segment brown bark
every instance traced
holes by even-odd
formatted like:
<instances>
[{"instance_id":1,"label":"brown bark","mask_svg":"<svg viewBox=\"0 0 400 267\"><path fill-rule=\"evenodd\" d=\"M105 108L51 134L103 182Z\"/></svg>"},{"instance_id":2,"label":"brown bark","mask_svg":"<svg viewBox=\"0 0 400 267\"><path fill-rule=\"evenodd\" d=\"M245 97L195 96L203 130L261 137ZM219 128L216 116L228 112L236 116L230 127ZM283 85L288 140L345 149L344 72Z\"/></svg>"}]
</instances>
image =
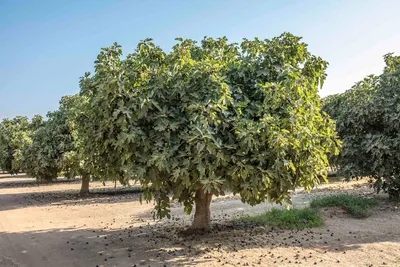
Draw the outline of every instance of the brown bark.
<instances>
[{"instance_id":1,"label":"brown bark","mask_svg":"<svg viewBox=\"0 0 400 267\"><path fill-rule=\"evenodd\" d=\"M210 205L212 197L212 194L205 193L203 189L199 189L196 193L195 198L195 210L194 219L192 225L192 229L199 230L205 230L209 227L211 214L210 213Z\"/></svg>"},{"instance_id":2,"label":"brown bark","mask_svg":"<svg viewBox=\"0 0 400 267\"><path fill-rule=\"evenodd\" d=\"M86 174L83 174L82 177L82 181L80 193L80 196L84 196L89 194L89 187L90 175Z\"/></svg>"}]
</instances>

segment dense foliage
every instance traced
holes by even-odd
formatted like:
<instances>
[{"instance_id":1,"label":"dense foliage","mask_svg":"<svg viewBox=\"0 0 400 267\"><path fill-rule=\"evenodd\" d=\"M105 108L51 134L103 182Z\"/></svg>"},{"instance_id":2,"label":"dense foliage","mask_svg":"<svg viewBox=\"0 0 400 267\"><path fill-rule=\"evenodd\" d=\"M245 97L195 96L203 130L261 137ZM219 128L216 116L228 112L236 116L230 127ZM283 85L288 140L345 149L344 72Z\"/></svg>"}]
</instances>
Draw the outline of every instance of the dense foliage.
<instances>
[{"instance_id":1,"label":"dense foliage","mask_svg":"<svg viewBox=\"0 0 400 267\"><path fill-rule=\"evenodd\" d=\"M58 112L64 115L63 119L66 125L67 132L69 145L66 150L64 149L59 161L59 165L65 176L69 178L72 178L82 174L84 172L84 168L79 150L79 146L80 142L77 132L76 121L78 112L80 112L80 107L82 99L79 95L73 95L71 96L66 96L62 97Z\"/></svg>"},{"instance_id":2,"label":"dense foliage","mask_svg":"<svg viewBox=\"0 0 400 267\"><path fill-rule=\"evenodd\" d=\"M60 111L56 111L47 113L47 120L42 123L41 127L38 128L32 136L32 142L26 146L23 151L24 165L24 170L33 177L37 178L38 181L50 181L57 178L58 174L62 170L61 165L63 156L65 152L70 152L73 148L73 141L65 114Z\"/></svg>"},{"instance_id":3,"label":"dense foliage","mask_svg":"<svg viewBox=\"0 0 400 267\"><path fill-rule=\"evenodd\" d=\"M349 178L354 177L370 177L376 179L374 185L377 190L385 190L391 197L400 198L400 57L389 54L384 56L386 66L382 74L378 76L369 76L357 83L349 90L342 94L333 95L324 99L324 109L337 123L337 131L343 143L342 153L333 160L340 168L340 172Z\"/></svg>"},{"instance_id":4,"label":"dense foliage","mask_svg":"<svg viewBox=\"0 0 400 267\"><path fill-rule=\"evenodd\" d=\"M47 120L38 124L39 126L32 133L32 142L23 149L24 168L28 174L36 178L40 181L50 181L54 179L60 174L68 178L73 178L77 176L82 176L82 183L81 194L86 194L89 190L89 185L90 173L86 170L85 161L80 150L81 140L77 128L77 124L81 111L81 106L85 99L79 95L71 95L62 97L58 111L48 113ZM31 125L35 125L35 119L33 119Z\"/></svg>"},{"instance_id":5,"label":"dense foliage","mask_svg":"<svg viewBox=\"0 0 400 267\"><path fill-rule=\"evenodd\" d=\"M317 93L325 78L326 62L308 52L306 44L298 37L285 33L279 37L268 40L244 40L241 44L231 43L225 38L204 38L198 46L195 41L178 39L178 43L167 53L147 39L140 43L135 51L122 60L122 50L118 44L103 49L96 61L94 75L86 74L81 81L81 93L88 101L84 108L85 119L81 132L87 136L83 149L89 161L97 162L96 166L103 166L94 170L98 176L125 179L133 178L139 181L147 191L144 195L147 200L156 199L156 215L160 217L169 215L170 196L184 204L186 212L190 213L196 202L194 228L205 228L210 218L209 206L212 195L220 195L229 190L241 195L242 201L254 205L267 200L277 202L290 202L289 191L300 185L309 190L327 175L327 153L336 154L338 145L334 122L321 113L320 99Z\"/></svg>"},{"instance_id":6,"label":"dense foliage","mask_svg":"<svg viewBox=\"0 0 400 267\"><path fill-rule=\"evenodd\" d=\"M30 128L29 118L25 117L18 116L12 119L4 119L0 124L0 169L4 170L11 174L16 174L21 170L22 158L22 151L24 147L30 140L29 136Z\"/></svg>"},{"instance_id":7,"label":"dense foliage","mask_svg":"<svg viewBox=\"0 0 400 267\"><path fill-rule=\"evenodd\" d=\"M89 193L89 182L91 174L90 168L96 163L88 161L83 152L83 144L88 142L87 141L88 136L82 131L83 127L86 123L86 117L84 114L84 107L87 102L86 97L85 97L78 94L70 96L65 96L61 99L59 111L66 115L69 130L73 141L71 150L64 153L61 159L61 167L67 177L74 177L78 175L82 177L82 184L80 194L83 195Z\"/></svg>"}]
</instances>

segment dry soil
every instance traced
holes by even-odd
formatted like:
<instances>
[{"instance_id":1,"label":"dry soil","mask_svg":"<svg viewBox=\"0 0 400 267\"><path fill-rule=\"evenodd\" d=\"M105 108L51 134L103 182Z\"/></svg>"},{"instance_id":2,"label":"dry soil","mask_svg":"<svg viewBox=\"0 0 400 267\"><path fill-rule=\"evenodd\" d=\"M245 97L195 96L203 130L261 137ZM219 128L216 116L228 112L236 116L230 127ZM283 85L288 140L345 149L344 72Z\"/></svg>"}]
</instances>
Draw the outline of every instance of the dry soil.
<instances>
[{"instance_id":1,"label":"dry soil","mask_svg":"<svg viewBox=\"0 0 400 267\"><path fill-rule=\"evenodd\" d=\"M338 182L328 185L322 185L310 194L300 191L293 195L294 207L306 206L312 197L325 194L344 192L378 198L379 204L368 219L354 219L337 209L326 209L322 211L325 218L325 226L320 228L297 231L275 229L268 227L236 223L231 219L244 214L256 214L271 208L271 204L263 204L253 207L242 203L238 197L230 195L213 199L212 204L213 226L211 232L200 236L183 236L181 231L190 224L191 216L185 215L181 206L177 204L172 205L172 218L168 220L154 221L152 215L153 203L140 204L138 188L123 188L119 185L115 194L113 184L109 183L105 186L97 182L91 183L92 194L86 198L79 198L77 194L80 186L80 180L61 180L49 185L37 185L33 179L24 176L12 177L0 174L0 267L16 266L20 267L94 266L226 266L400 266L400 207L386 201L386 195L375 195L364 180L347 183Z\"/></svg>"}]
</instances>

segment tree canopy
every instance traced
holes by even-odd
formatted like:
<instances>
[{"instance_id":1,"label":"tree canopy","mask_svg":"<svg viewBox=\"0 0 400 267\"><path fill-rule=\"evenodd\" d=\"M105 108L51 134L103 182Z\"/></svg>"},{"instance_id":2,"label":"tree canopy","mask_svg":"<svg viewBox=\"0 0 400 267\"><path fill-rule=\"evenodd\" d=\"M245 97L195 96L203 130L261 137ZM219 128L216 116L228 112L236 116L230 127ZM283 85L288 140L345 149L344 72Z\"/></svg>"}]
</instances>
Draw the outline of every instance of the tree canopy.
<instances>
[{"instance_id":1,"label":"tree canopy","mask_svg":"<svg viewBox=\"0 0 400 267\"><path fill-rule=\"evenodd\" d=\"M384 58L386 65L382 74L378 76L371 75L356 84L349 90L343 93L327 97L323 100L324 104L323 110L327 112L337 123L337 130L343 145L341 154L333 159L340 168L340 172L349 178L354 177L371 177L376 179L374 185L378 191L383 189L392 197L400 198L400 83L400 57L388 53Z\"/></svg>"},{"instance_id":2,"label":"tree canopy","mask_svg":"<svg viewBox=\"0 0 400 267\"><path fill-rule=\"evenodd\" d=\"M24 170L30 175L40 181L50 181L57 178L58 174L62 170L60 166L62 155L66 152L71 151L73 147L72 138L69 129L65 114L60 111L56 111L47 113L47 120L42 122L42 125L36 130L32 136L32 142L27 145L23 151L24 165Z\"/></svg>"},{"instance_id":3,"label":"tree canopy","mask_svg":"<svg viewBox=\"0 0 400 267\"><path fill-rule=\"evenodd\" d=\"M24 147L30 140L29 134L30 130L30 124L27 117L18 116L12 119L4 119L0 124L0 168L6 171L11 174L17 174L21 170L22 158L22 151Z\"/></svg>"},{"instance_id":4,"label":"tree canopy","mask_svg":"<svg viewBox=\"0 0 400 267\"><path fill-rule=\"evenodd\" d=\"M89 174L85 169L85 162L79 148L81 143L77 131L77 122L80 111L80 106L83 99L80 95L73 95L71 96L64 96L60 101L60 105L58 110L47 114L47 120L45 121L34 118L31 123L33 130L31 135L33 140L27 145L23 151L24 168L27 173L41 181L51 181L61 174L68 178L73 178L79 175L84 176L85 182L85 193L88 193L88 184Z\"/></svg>"},{"instance_id":5,"label":"tree canopy","mask_svg":"<svg viewBox=\"0 0 400 267\"><path fill-rule=\"evenodd\" d=\"M91 76L88 72L81 80L81 95L86 97L88 101L84 108L85 121L81 131L87 138L84 143L83 150L89 161L97 162L103 168L94 170L98 176L138 180L146 190L144 196L146 200L156 200L155 216L162 217L169 215L170 197L184 204L185 210L189 214L196 203L196 210L193 228L206 228L210 218L209 204L212 196L224 194L228 190L240 195L244 202L254 205L266 200L281 203L290 201L289 191L300 185L308 190L320 182L320 178L327 176L328 154L337 154L339 145L333 121L321 112L320 98L317 93L326 76L327 62L309 52L300 37L285 33L270 40L243 40L240 44L228 42L227 38L204 38L199 45L194 41L177 38L178 43L167 53L148 39L139 43L135 51L122 60L122 49L118 44L102 49L95 63L95 73Z\"/></svg>"},{"instance_id":6,"label":"tree canopy","mask_svg":"<svg viewBox=\"0 0 400 267\"><path fill-rule=\"evenodd\" d=\"M87 102L86 98L78 94L62 97L59 109L64 115L65 114L69 130L72 137L72 145L71 150L67 151L62 155L61 162L61 167L69 177L74 177L78 175L82 176L82 184L80 194L85 195L89 193L89 183L91 172L91 166L95 164L95 162L89 162L83 153L83 143L87 141L88 136L81 131L83 126L86 122L84 114L84 107Z\"/></svg>"}]
</instances>

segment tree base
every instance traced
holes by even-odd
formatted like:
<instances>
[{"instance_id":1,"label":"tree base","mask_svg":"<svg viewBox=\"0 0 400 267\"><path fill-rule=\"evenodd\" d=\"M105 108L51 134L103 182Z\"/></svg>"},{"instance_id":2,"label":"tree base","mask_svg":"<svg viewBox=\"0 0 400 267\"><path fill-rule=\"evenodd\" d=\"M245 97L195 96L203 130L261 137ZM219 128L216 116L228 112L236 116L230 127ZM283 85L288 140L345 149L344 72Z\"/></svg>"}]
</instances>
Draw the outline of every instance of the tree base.
<instances>
[{"instance_id":1,"label":"tree base","mask_svg":"<svg viewBox=\"0 0 400 267\"><path fill-rule=\"evenodd\" d=\"M80 192L79 195L81 197L85 197L89 196L90 193L88 192Z\"/></svg>"},{"instance_id":2,"label":"tree base","mask_svg":"<svg viewBox=\"0 0 400 267\"><path fill-rule=\"evenodd\" d=\"M191 228L194 231L206 231L209 229L211 213L210 215L210 205L212 197L212 194L206 193L202 190L204 189L200 189L196 191L195 200L195 209L194 219Z\"/></svg>"},{"instance_id":3,"label":"tree base","mask_svg":"<svg viewBox=\"0 0 400 267\"><path fill-rule=\"evenodd\" d=\"M89 188L90 176L87 174L83 174L82 176L82 180L80 194L81 197L86 196L89 194Z\"/></svg>"},{"instance_id":4,"label":"tree base","mask_svg":"<svg viewBox=\"0 0 400 267\"><path fill-rule=\"evenodd\" d=\"M211 232L209 228L203 229L189 228L184 230L180 232L179 231L179 235L183 237L194 236L202 236Z\"/></svg>"}]
</instances>

